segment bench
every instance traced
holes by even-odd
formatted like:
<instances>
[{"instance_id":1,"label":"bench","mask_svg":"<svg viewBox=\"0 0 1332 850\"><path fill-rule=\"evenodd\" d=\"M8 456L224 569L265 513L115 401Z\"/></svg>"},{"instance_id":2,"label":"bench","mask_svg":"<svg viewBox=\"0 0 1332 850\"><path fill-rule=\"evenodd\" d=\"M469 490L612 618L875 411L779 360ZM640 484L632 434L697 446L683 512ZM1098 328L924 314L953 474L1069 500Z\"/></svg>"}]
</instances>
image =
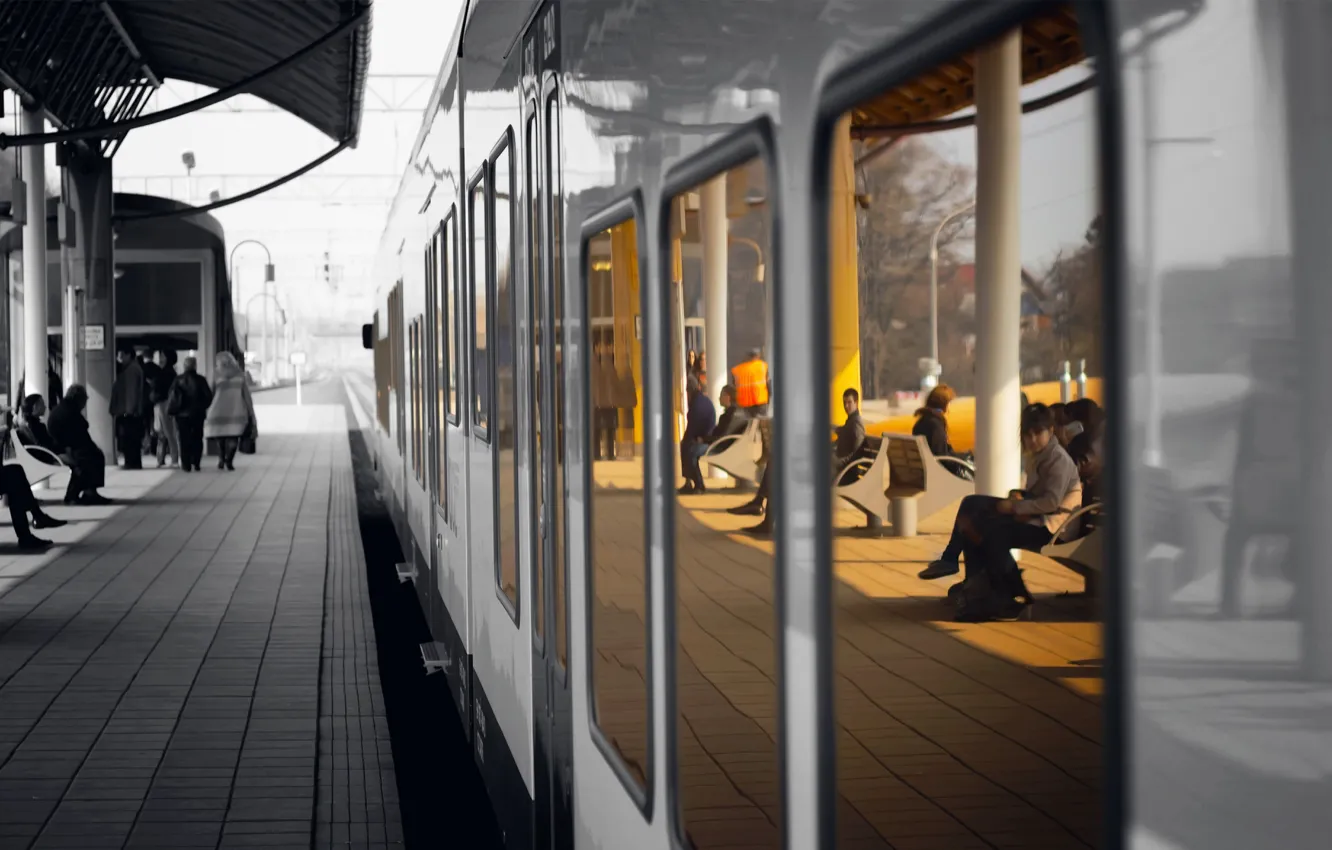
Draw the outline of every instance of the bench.
<instances>
[{"instance_id":1,"label":"bench","mask_svg":"<svg viewBox=\"0 0 1332 850\"><path fill-rule=\"evenodd\" d=\"M1039 554L1083 577L1085 594L1093 595L1096 591L1103 564L1103 547L1102 528L1099 524L1089 534L1064 540L1064 535L1087 515L1093 513L1100 515L1102 511L1102 504L1097 502L1080 508L1069 515L1054 533L1050 542L1040 549Z\"/></svg>"},{"instance_id":2,"label":"bench","mask_svg":"<svg viewBox=\"0 0 1332 850\"><path fill-rule=\"evenodd\" d=\"M877 528L888 514L889 502L885 494L889 462L887 455L888 441L882 438L866 437L864 448L837 474L834 493L865 514L870 528ZM852 480L852 472L860 472L860 477Z\"/></svg>"},{"instance_id":3,"label":"bench","mask_svg":"<svg viewBox=\"0 0 1332 850\"><path fill-rule=\"evenodd\" d=\"M934 456L923 436L884 435L888 468L888 485L883 494L890 503L894 537L915 537L918 520L930 517L975 492L975 484L956 475L951 469L966 470L974 474L974 466L957 458Z\"/></svg>"},{"instance_id":4,"label":"bench","mask_svg":"<svg viewBox=\"0 0 1332 850\"><path fill-rule=\"evenodd\" d=\"M760 477L759 460L762 448L759 419L751 419L741 433L721 437L711 444L701 460L714 467L741 481L758 482Z\"/></svg>"},{"instance_id":5,"label":"bench","mask_svg":"<svg viewBox=\"0 0 1332 850\"><path fill-rule=\"evenodd\" d=\"M13 462L22 468L30 484L35 487L62 472L68 471L69 467L53 452L40 446L24 445L17 435L17 429L9 429L9 446L13 456Z\"/></svg>"}]
</instances>

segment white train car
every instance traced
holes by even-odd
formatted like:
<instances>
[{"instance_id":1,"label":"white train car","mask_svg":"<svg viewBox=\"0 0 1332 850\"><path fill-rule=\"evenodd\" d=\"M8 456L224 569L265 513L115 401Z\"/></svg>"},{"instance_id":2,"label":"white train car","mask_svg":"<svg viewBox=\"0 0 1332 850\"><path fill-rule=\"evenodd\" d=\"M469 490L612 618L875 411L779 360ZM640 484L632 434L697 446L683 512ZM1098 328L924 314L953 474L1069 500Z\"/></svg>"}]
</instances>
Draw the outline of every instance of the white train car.
<instances>
[{"instance_id":1,"label":"white train car","mask_svg":"<svg viewBox=\"0 0 1332 850\"><path fill-rule=\"evenodd\" d=\"M1326 269L1329 159L1318 85L1332 41L1329 3L1300 0L1013 0L470 0L444 51L442 68L385 228L375 270L378 307L366 336L375 353L377 400L372 452L420 600L508 847L616 849L894 847L881 825L852 834L846 824L872 820L837 752L847 730L839 697L827 419L821 408L846 343L836 333L833 193L842 192L854 235L856 180L826 167L848 125L857 139L899 138L972 120L958 113L978 98L972 57L1019 32L1022 83L1078 62L1096 75L1078 85L1091 104L1082 116L1100 194L1105 380L1115 517L1157 503L1159 472L1239 486L1231 461L1171 450L1170 411L1160 403L1162 359L1232 364L1240 384L1268 380L1258 338L1277 334L1304 359L1299 439L1266 442L1271 462L1322 457L1327 419ZM684 306L690 275L678 237L698 227L700 203L737 207L731 232L759 257L755 286L731 300L731 322L767 348L774 376L776 542L766 594L771 619L751 633L771 638L770 711L752 716L774 752L745 775L755 794L701 780L683 750L684 671L675 434L683 348L726 346L725 334ZM1254 847L1279 829L1283 848L1326 846L1326 806L1297 804L1332 790L1310 746L1213 747L1233 706L1215 709L1199 665L1178 661L1164 687L1148 645L1128 641L1148 627L1133 595L1164 582L1139 543L1154 532L1126 521L1110 528L1104 588L1103 780L1084 809L1104 808L1103 832L1047 846L1128 847L1148 833L1181 848ZM1320 690L1278 693L1278 637L1237 624L1175 635L1174 653L1192 640L1208 659L1229 641L1250 647L1248 664L1225 668L1258 703L1291 700L1289 723L1315 729L1328 715ZM1150 282L1168 262L1189 266L1197 278L1220 275L1243 252L1292 256L1290 278L1231 283L1293 321L1244 324L1200 286L1162 298ZM1202 164L1161 167L1154 119L1177 112L1205 125L1211 113L1193 106L1226 90L1215 133L1245 136ZM1329 491L1315 472L1265 496L1303 546L1319 546ZM1326 579L1302 579L1301 659L1325 675L1332 666ZM591 360L601 346L628 364L602 391ZM1228 550L1222 573L1222 614L1234 615L1241 586ZM633 474L597 471L605 436ZM1001 846L957 817L964 846ZM690 793L736 801L702 816ZM725 174L738 189L709 201L706 185ZM766 205L761 228L740 233L745 210ZM1294 804L1257 812L1250 803L1276 794ZM1235 61L1203 74L1196 62L1225 54ZM926 829L895 846L931 846ZM1185 209L1209 221L1185 233ZM1016 374L1002 404L1017 409ZM1134 703L1134 692L1168 696ZM1149 46L1157 61L1137 66Z\"/></svg>"}]
</instances>

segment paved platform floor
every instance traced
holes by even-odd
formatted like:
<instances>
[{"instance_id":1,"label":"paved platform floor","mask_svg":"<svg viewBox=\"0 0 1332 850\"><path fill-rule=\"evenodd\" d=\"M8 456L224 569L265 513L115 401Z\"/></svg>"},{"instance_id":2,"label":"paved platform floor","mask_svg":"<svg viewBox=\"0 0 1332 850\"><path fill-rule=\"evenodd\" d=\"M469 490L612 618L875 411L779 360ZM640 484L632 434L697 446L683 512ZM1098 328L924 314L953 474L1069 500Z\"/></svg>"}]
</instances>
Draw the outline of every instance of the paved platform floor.
<instances>
[{"instance_id":1,"label":"paved platform floor","mask_svg":"<svg viewBox=\"0 0 1332 850\"><path fill-rule=\"evenodd\" d=\"M260 406L260 454L237 459L237 471L111 473L107 493L127 500L111 509L51 507L52 514L82 520L52 534L61 546L42 556L7 554L0 543L0 849L81 848L392 847L403 843L392 756L380 689L343 407Z\"/></svg>"},{"instance_id":2,"label":"paved platform floor","mask_svg":"<svg viewBox=\"0 0 1332 850\"><path fill-rule=\"evenodd\" d=\"M1101 780L1100 629L1094 603L1080 594L1082 580L1045 558L1023 555L1026 580L1038 598L1031 621L975 624L954 623L943 594L952 580L921 582L915 574L944 548L952 511L921 522L921 536L910 539L865 537L853 529L864 518L853 511L839 511L834 553L839 826L841 850L975 850L986 848L1086 849L1099 845ZM676 547L678 741L684 825L698 850L758 850L780 846L776 630L772 540L740 533L758 519L725 513L753 495L726 489L678 498ZM631 766L645 764L645 636L641 476L630 461L596 463L593 529L595 550L594 673L601 724Z\"/></svg>"}]
</instances>

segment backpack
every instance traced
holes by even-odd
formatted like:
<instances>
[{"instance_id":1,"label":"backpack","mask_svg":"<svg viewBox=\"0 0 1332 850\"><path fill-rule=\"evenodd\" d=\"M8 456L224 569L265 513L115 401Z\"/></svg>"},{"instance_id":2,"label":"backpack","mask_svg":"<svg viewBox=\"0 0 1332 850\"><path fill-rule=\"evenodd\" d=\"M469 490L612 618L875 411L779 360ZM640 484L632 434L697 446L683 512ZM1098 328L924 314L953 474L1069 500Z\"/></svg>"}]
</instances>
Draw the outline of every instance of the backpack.
<instances>
[{"instance_id":1,"label":"backpack","mask_svg":"<svg viewBox=\"0 0 1332 850\"><path fill-rule=\"evenodd\" d=\"M948 598L953 605L955 621L976 623L1000 619L1011 619L1033 603L1033 598L1018 570L1005 581L996 581L990 569L974 570L965 580L949 587Z\"/></svg>"}]
</instances>

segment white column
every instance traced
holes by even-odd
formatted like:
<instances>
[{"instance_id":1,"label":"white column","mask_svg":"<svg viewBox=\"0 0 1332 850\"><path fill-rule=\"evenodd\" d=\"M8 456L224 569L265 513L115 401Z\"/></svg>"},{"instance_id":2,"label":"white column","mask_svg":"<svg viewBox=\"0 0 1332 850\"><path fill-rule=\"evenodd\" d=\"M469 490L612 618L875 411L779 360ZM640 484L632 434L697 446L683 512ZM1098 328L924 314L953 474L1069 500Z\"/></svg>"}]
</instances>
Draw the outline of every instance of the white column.
<instances>
[{"instance_id":1,"label":"white column","mask_svg":"<svg viewBox=\"0 0 1332 850\"><path fill-rule=\"evenodd\" d=\"M1020 232L1020 181L1021 61L1019 32L1013 31L978 51L976 75L977 133L977 210L975 243L977 308L976 389L976 439L977 493L1002 496L1020 484L1021 465L1018 429L1021 402L1019 346L1021 279Z\"/></svg>"},{"instance_id":2,"label":"white column","mask_svg":"<svg viewBox=\"0 0 1332 850\"><path fill-rule=\"evenodd\" d=\"M21 148L21 160L26 189L27 222L23 229L24 322L24 394L48 395L47 308L47 236L44 146L38 145ZM45 131L45 122L40 110L22 109L21 114L22 134L38 134ZM15 407L20 399L14 399Z\"/></svg>"},{"instance_id":3,"label":"white column","mask_svg":"<svg viewBox=\"0 0 1332 850\"><path fill-rule=\"evenodd\" d=\"M716 402L722 388L729 380L729 365L727 348L728 302L728 232L726 176L722 174L701 187L700 220L702 235L702 264L704 303L705 337L704 348L708 365L708 395Z\"/></svg>"},{"instance_id":4,"label":"white column","mask_svg":"<svg viewBox=\"0 0 1332 850\"><path fill-rule=\"evenodd\" d=\"M729 256L726 176L722 174L704 184L701 189L700 208L700 221L702 233L702 262L705 332L704 351L706 355L708 385L705 389L714 403L718 403L720 391L729 381L729 364L727 348L728 313L728 260ZM714 478L724 478L725 474L714 467L709 474Z\"/></svg>"}]
</instances>

